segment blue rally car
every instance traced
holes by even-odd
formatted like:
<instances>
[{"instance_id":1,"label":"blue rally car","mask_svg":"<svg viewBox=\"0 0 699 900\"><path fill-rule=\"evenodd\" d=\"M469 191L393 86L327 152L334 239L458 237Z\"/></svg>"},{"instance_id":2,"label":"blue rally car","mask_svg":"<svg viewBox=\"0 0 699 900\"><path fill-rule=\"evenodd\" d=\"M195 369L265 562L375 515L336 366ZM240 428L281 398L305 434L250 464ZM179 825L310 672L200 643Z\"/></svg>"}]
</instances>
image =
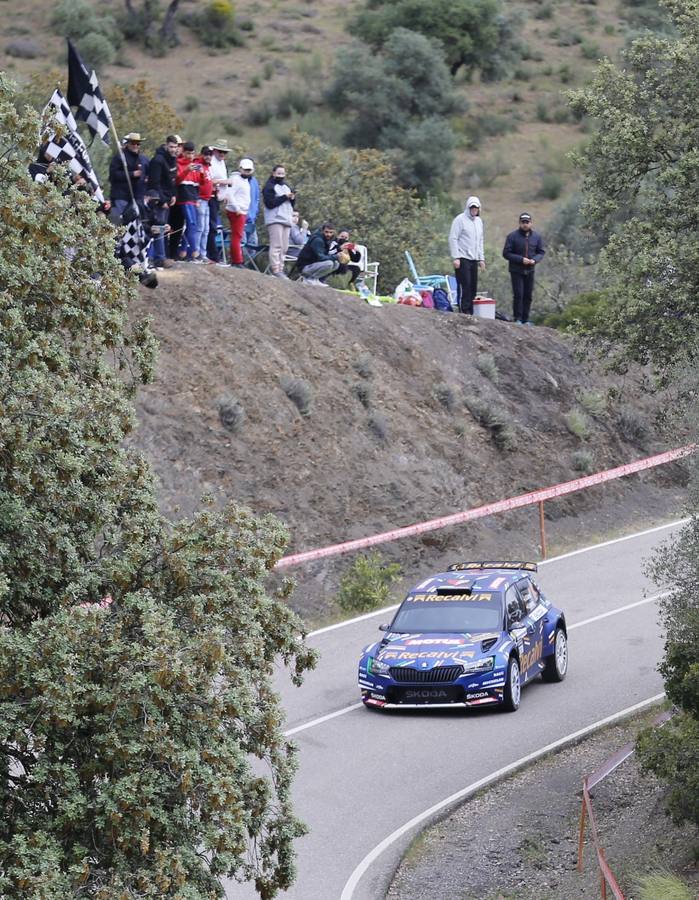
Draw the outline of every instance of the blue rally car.
<instances>
[{"instance_id":1,"label":"blue rally car","mask_svg":"<svg viewBox=\"0 0 699 900\"><path fill-rule=\"evenodd\" d=\"M358 680L363 702L369 707L387 708L425 705L474 707L488 704L499 705L510 712L519 709L522 686L541 674L545 681L560 682L565 678L568 662L567 630L564 613L545 598L532 576L538 570L535 563L512 561L476 561L453 564L447 571L428 578L413 588L402 602L390 624L380 626L384 637L364 650L359 665Z\"/></svg>"}]
</instances>

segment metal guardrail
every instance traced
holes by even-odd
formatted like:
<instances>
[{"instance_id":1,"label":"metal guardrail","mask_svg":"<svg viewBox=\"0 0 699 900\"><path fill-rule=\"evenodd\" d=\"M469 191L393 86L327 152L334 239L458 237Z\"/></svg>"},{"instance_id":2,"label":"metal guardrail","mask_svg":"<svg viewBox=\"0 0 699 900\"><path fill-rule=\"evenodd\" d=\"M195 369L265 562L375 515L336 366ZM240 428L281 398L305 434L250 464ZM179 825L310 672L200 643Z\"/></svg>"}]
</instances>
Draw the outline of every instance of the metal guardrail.
<instances>
[{"instance_id":1,"label":"metal guardrail","mask_svg":"<svg viewBox=\"0 0 699 900\"><path fill-rule=\"evenodd\" d=\"M276 563L275 568L280 569L328 557L340 555L408 537L415 536L498 513L535 504L539 505L542 557L547 556L543 505L545 501L567 495L603 483L645 470L670 463L690 455L698 445L691 444L604 471L457 513L373 535L283 557Z\"/></svg>"},{"instance_id":2,"label":"metal guardrail","mask_svg":"<svg viewBox=\"0 0 699 900\"><path fill-rule=\"evenodd\" d=\"M582 801L578 841L578 856L577 871L582 874L584 861L585 827L587 818L589 822L589 826L600 872L600 888L602 900L607 900L607 887L610 888L615 900L626 900L606 859L605 852L600 842L591 800L590 790L602 781L635 752L635 742L629 742L605 761L594 773L583 778ZM665 711L651 723L655 726L662 725L670 719L673 711Z\"/></svg>"}]
</instances>

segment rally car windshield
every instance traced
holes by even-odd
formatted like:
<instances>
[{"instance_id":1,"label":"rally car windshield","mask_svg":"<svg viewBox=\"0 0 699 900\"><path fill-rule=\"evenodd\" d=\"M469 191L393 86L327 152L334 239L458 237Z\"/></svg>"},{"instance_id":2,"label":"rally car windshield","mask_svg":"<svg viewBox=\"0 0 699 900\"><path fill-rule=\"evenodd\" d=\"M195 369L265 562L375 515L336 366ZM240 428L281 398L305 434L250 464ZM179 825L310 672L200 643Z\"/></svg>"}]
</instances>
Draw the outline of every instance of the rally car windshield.
<instances>
[{"instance_id":1,"label":"rally car windshield","mask_svg":"<svg viewBox=\"0 0 699 900\"><path fill-rule=\"evenodd\" d=\"M403 603L390 627L392 632L409 633L441 632L470 633L482 631L501 631L503 617L501 597L497 594L477 594L474 599L455 600L450 597L441 597L421 595L409 595Z\"/></svg>"}]
</instances>

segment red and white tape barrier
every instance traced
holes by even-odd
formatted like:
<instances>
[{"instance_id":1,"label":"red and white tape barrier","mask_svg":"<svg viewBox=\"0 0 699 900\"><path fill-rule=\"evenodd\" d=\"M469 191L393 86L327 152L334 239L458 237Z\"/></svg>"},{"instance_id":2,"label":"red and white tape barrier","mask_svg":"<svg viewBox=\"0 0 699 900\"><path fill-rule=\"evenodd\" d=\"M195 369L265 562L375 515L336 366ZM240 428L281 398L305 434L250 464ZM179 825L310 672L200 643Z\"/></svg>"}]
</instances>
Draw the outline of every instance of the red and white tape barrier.
<instances>
[{"instance_id":1,"label":"red and white tape barrier","mask_svg":"<svg viewBox=\"0 0 699 900\"><path fill-rule=\"evenodd\" d=\"M675 461L692 453L698 446L693 444L671 450L611 469L461 512L381 533L283 557L276 564L275 568L280 569L327 557L339 555L404 538L437 530L452 525L460 524L497 513L515 509L579 491L586 488Z\"/></svg>"}]
</instances>

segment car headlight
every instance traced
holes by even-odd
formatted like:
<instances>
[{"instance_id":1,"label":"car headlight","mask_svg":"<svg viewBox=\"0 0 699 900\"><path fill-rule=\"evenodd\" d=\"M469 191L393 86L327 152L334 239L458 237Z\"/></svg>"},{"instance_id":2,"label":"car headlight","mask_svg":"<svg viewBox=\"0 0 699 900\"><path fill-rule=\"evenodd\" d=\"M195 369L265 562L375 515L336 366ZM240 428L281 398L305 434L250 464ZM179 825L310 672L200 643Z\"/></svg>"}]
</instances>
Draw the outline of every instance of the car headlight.
<instances>
[{"instance_id":1,"label":"car headlight","mask_svg":"<svg viewBox=\"0 0 699 900\"><path fill-rule=\"evenodd\" d=\"M484 658L464 665L464 673L467 674L480 673L490 671L494 668L495 656Z\"/></svg>"},{"instance_id":2,"label":"car headlight","mask_svg":"<svg viewBox=\"0 0 699 900\"><path fill-rule=\"evenodd\" d=\"M367 673L371 675L388 675L390 666L374 657L369 657L367 664Z\"/></svg>"}]
</instances>

